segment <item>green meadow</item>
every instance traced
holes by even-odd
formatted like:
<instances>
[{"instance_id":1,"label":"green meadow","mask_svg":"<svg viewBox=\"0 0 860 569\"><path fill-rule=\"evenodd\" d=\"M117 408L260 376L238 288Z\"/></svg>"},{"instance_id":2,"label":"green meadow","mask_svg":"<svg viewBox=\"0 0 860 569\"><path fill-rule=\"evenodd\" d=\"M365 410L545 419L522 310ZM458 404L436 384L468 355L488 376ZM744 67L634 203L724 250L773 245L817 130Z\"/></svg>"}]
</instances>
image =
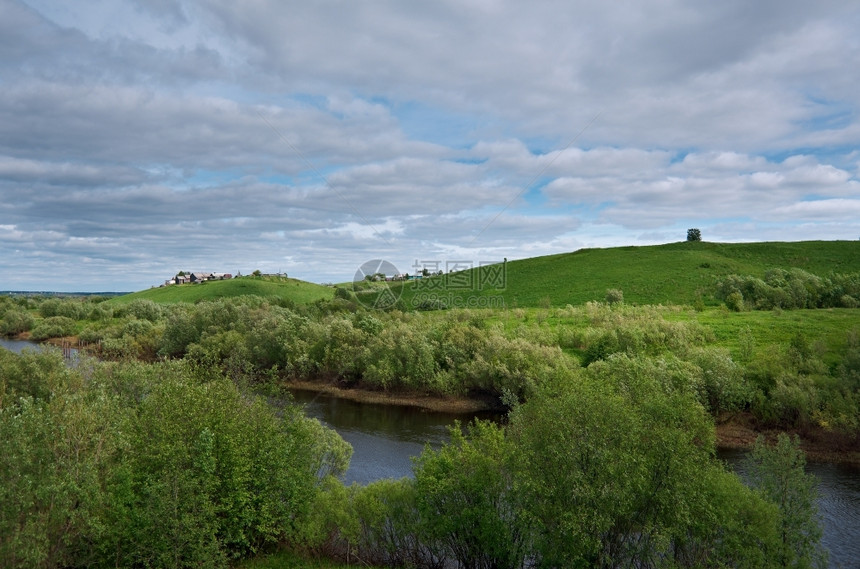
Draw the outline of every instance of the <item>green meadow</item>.
<instances>
[{"instance_id":1,"label":"green meadow","mask_svg":"<svg viewBox=\"0 0 860 569\"><path fill-rule=\"evenodd\" d=\"M720 301L715 297L716 286L720 279L732 274L762 277L771 268L798 268L819 276L826 276L831 273L852 273L860 271L860 241L809 241L811 242L735 243L682 242L653 246L586 249L568 253L512 261L496 266L476 268L464 273L444 275L396 285L392 291L399 293L406 307L420 307L422 302L436 299L463 307L496 306L499 298L508 308L577 305L590 301L604 301L607 289L621 289L626 303L642 305L719 305Z\"/></svg>"}]
</instances>

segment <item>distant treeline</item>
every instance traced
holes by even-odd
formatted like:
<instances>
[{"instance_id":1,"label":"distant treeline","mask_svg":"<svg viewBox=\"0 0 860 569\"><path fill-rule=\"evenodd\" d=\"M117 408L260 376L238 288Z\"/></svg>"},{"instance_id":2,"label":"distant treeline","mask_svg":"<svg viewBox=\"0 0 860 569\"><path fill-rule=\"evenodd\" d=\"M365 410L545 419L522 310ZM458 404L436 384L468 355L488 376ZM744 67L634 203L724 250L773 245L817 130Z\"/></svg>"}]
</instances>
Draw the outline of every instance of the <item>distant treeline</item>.
<instances>
[{"instance_id":1,"label":"distant treeline","mask_svg":"<svg viewBox=\"0 0 860 569\"><path fill-rule=\"evenodd\" d=\"M860 306L860 273L842 274L832 274L826 277L820 277L797 268L786 270L775 268L766 272L763 279L753 276L729 275L719 282L717 295L730 309L738 311L745 310L799 309L810 308L855 308Z\"/></svg>"}]
</instances>

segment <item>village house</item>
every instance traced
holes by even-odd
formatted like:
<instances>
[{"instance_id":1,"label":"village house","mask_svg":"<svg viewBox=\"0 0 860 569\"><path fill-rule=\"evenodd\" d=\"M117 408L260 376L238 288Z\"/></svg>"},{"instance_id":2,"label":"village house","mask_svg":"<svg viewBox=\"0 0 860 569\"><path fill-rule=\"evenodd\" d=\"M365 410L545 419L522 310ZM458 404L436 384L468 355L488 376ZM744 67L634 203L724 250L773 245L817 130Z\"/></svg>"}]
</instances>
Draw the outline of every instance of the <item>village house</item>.
<instances>
[{"instance_id":1,"label":"village house","mask_svg":"<svg viewBox=\"0 0 860 569\"><path fill-rule=\"evenodd\" d=\"M196 273L184 274L178 274L172 278L165 281L165 285L200 283L213 280L225 280L233 278L231 273L217 273L195 272Z\"/></svg>"}]
</instances>

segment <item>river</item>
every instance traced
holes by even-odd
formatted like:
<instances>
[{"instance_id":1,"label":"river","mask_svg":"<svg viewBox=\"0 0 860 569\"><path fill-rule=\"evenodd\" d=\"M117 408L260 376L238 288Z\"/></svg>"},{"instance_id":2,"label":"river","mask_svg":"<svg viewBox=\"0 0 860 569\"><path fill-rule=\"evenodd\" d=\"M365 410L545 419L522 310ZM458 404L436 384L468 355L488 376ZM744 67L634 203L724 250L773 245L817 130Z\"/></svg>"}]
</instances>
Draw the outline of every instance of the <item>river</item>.
<instances>
[{"instance_id":1,"label":"river","mask_svg":"<svg viewBox=\"0 0 860 569\"><path fill-rule=\"evenodd\" d=\"M364 484L383 478L399 478L411 475L412 457L418 456L426 445L437 449L448 440L448 429L457 419L467 423L474 415L467 416L430 412L408 407L359 403L313 392L293 391L294 400L305 407L306 413L334 429L353 446L354 451L349 470L345 473L344 482ZM860 568L860 469L825 463L809 463L806 469L818 478L818 504L824 532L823 543L830 553L830 568ZM744 451L722 449L718 454L729 466L743 476ZM30 342L0 339L0 346L18 352L28 348L41 349Z\"/></svg>"},{"instance_id":2,"label":"river","mask_svg":"<svg viewBox=\"0 0 860 569\"><path fill-rule=\"evenodd\" d=\"M294 399L305 406L306 413L338 431L353 447L354 451L350 467L345 476L344 482L364 484L382 478L398 478L411 475L411 458L420 454L426 444L436 449L448 440L448 427L457 419L467 422L471 417L429 412L410 408L377 404L364 404L306 391L293 391ZM830 553L830 568L860 568L860 469L826 463L809 463L806 470L815 475L818 481L818 505L823 527L823 544ZM717 456L743 477L745 451L721 449Z\"/></svg>"},{"instance_id":3,"label":"river","mask_svg":"<svg viewBox=\"0 0 860 569\"><path fill-rule=\"evenodd\" d=\"M4 348L16 353L20 353L25 350L39 350L52 349L61 350L61 347L50 344L44 344L23 340L12 340L0 338L0 348ZM69 352L71 358L77 357L78 353L78 349L70 349Z\"/></svg>"}]
</instances>

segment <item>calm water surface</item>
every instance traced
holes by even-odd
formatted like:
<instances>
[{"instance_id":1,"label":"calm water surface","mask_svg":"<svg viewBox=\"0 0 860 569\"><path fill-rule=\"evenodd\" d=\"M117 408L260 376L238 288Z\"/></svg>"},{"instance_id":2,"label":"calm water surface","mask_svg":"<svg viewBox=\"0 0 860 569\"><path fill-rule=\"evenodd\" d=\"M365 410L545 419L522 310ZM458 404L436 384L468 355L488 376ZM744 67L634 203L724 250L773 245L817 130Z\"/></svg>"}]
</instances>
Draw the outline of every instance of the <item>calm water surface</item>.
<instances>
[{"instance_id":1,"label":"calm water surface","mask_svg":"<svg viewBox=\"0 0 860 569\"><path fill-rule=\"evenodd\" d=\"M345 475L345 484L355 483L364 484L384 478L400 478L411 475L412 457L419 456L426 445L437 449L449 439L448 429L457 419L466 424L474 417L490 418L494 415L462 415L432 412L400 406L360 403L304 390L292 390L296 402L305 406L306 413L334 429L353 446L354 451L349 469Z\"/></svg>"},{"instance_id":2,"label":"calm water surface","mask_svg":"<svg viewBox=\"0 0 860 569\"><path fill-rule=\"evenodd\" d=\"M20 340L11 340L0 338L0 347L7 349L16 353L21 353L24 349L37 350L41 350L47 347L44 345L33 342Z\"/></svg>"},{"instance_id":3,"label":"calm water surface","mask_svg":"<svg viewBox=\"0 0 860 569\"><path fill-rule=\"evenodd\" d=\"M823 528L822 542L830 554L830 567L839 568L860 568L860 469L848 466L813 462L807 464L806 470L818 479L818 506ZM717 455L743 478L746 473L744 461L746 453L740 450L721 449Z\"/></svg>"}]
</instances>

